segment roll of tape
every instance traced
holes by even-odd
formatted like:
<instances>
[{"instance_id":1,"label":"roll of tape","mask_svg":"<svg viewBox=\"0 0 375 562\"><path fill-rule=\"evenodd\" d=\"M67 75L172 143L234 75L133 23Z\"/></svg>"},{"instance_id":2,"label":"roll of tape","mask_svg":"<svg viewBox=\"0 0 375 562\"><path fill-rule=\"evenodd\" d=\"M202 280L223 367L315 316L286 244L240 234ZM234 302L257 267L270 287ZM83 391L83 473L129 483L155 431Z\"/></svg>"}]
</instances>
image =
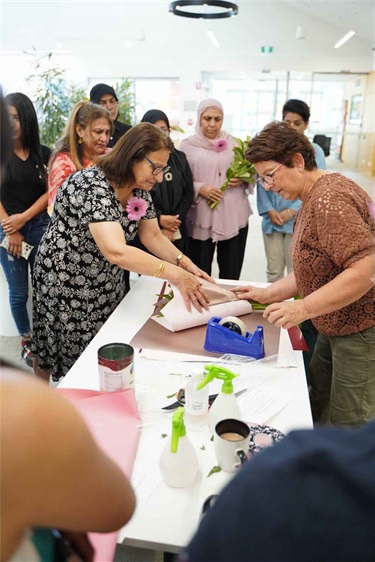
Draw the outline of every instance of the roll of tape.
<instances>
[{"instance_id":1,"label":"roll of tape","mask_svg":"<svg viewBox=\"0 0 375 562\"><path fill-rule=\"evenodd\" d=\"M241 335L244 337L246 336L247 330L246 326L244 322L238 318L233 316L229 316L222 318L219 323L219 325L221 325L227 328L232 331Z\"/></svg>"}]
</instances>

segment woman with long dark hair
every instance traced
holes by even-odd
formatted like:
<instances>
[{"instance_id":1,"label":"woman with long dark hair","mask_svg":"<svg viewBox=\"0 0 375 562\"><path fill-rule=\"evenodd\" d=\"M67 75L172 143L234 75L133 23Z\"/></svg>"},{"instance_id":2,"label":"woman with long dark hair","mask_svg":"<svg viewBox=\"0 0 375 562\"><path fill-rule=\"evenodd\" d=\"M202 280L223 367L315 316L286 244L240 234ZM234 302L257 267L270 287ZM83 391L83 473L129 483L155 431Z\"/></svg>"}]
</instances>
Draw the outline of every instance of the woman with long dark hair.
<instances>
[{"instance_id":1,"label":"woman with long dark hair","mask_svg":"<svg viewBox=\"0 0 375 562\"><path fill-rule=\"evenodd\" d=\"M193 177L186 156L182 151L175 149L170 155L168 162L170 169L161 182L156 183L151 192L152 197L161 231L178 248L183 252L187 251L187 231L185 222L185 218L193 202L194 194ZM158 127L168 136L170 136L170 124L167 115L162 111L155 109L151 109L144 114L142 121L151 123Z\"/></svg>"},{"instance_id":2,"label":"woman with long dark hair","mask_svg":"<svg viewBox=\"0 0 375 562\"><path fill-rule=\"evenodd\" d=\"M36 254L40 241L48 225L49 219L47 212L47 175L46 166L50 153L48 148L40 144L37 116L31 100L24 94L18 92L9 94L5 97L13 132L13 151L5 171L0 200L0 259L8 283L11 312L22 340L22 356L28 365L33 366L30 348L31 333L30 322L27 310L29 266L32 274ZM33 248L28 256L26 251L29 246Z\"/></svg>"}]
</instances>

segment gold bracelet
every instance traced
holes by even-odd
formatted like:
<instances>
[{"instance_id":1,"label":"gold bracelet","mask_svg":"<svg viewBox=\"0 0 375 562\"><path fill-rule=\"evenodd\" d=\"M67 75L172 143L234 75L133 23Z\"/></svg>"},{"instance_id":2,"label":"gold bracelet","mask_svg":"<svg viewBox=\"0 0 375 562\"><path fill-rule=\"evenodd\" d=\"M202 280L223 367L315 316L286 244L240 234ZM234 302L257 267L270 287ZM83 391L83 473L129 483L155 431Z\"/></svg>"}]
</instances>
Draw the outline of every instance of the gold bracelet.
<instances>
[{"instance_id":1,"label":"gold bracelet","mask_svg":"<svg viewBox=\"0 0 375 562\"><path fill-rule=\"evenodd\" d=\"M162 274L165 268L165 263L163 260L159 266L158 270L154 273L153 277L160 277Z\"/></svg>"},{"instance_id":2,"label":"gold bracelet","mask_svg":"<svg viewBox=\"0 0 375 562\"><path fill-rule=\"evenodd\" d=\"M180 261L185 257L183 253L180 253L176 258L176 262L178 267L180 265Z\"/></svg>"}]
</instances>

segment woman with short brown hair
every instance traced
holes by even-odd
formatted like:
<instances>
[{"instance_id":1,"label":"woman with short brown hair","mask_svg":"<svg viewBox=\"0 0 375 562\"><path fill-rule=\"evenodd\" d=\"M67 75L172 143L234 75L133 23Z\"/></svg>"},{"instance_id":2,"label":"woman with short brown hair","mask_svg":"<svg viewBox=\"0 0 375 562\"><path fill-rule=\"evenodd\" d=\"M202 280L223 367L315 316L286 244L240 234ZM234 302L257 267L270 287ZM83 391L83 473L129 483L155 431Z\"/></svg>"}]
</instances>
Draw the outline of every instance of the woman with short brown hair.
<instances>
[{"instance_id":1,"label":"woman with short brown hair","mask_svg":"<svg viewBox=\"0 0 375 562\"><path fill-rule=\"evenodd\" d=\"M288 329L308 319L312 320L319 333L317 342L310 366L311 402L314 421L346 425L357 425L375 417L375 288L371 279L374 269L374 245L375 225L370 214L371 199L357 184L342 175L317 169L314 160L314 149L305 137L284 123L275 122L268 125L249 142L246 156L254 165L262 185L289 200L301 199L302 205L296 216L291 247L294 272L264 289L252 287L238 287L234 289L241 298L249 298L264 303L271 303L263 313L270 323ZM298 295L303 298L297 300L287 300Z\"/></svg>"},{"instance_id":2,"label":"woman with short brown hair","mask_svg":"<svg viewBox=\"0 0 375 562\"><path fill-rule=\"evenodd\" d=\"M172 244L160 231L150 193L153 186L168 170L167 162L174 145L169 137L152 124L144 123L132 128L120 139L113 150L98 160L97 166L77 172L68 178L58 191L50 226L40 246L35 269L34 324L33 352L37 360L36 373L46 379L51 375L55 381L64 376L125 295L124 269L169 280L176 284L184 297L188 310L193 305L199 310L207 306L207 300L195 275L210 279ZM127 245L138 234L142 243L152 255Z\"/></svg>"}]
</instances>

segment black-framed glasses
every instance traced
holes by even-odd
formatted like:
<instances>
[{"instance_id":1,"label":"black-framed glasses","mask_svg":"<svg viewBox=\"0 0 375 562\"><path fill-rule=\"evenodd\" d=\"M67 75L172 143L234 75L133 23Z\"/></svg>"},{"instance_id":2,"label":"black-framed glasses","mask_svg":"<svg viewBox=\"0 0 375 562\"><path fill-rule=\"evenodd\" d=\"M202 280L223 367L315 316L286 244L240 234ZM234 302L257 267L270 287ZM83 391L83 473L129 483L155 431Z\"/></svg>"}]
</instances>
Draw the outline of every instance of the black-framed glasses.
<instances>
[{"instance_id":1,"label":"black-framed glasses","mask_svg":"<svg viewBox=\"0 0 375 562\"><path fill-rule=\"evenodd\" d=\"M261 184L262 186L266 188L270 188L272 187L274 183L273 176L284 163L284 162L279 164L276 168L269 173L264 176L258 176L258 180Z\"/></svg>"},{"instance_id":2,"label":"black-framed glasses","mask_svg":"<svg viewBox=\"0 0 375 562\"><path fill-rule=\"evenodd\" d=\"M163 166L158 166L154 163L146 156L144 158L150 163L153 168L152 175L156 175L155 176L161 173L165 174L170 170L170 166L166 165L168 166L161 167Z\"/></svg>"}]
</instances>

